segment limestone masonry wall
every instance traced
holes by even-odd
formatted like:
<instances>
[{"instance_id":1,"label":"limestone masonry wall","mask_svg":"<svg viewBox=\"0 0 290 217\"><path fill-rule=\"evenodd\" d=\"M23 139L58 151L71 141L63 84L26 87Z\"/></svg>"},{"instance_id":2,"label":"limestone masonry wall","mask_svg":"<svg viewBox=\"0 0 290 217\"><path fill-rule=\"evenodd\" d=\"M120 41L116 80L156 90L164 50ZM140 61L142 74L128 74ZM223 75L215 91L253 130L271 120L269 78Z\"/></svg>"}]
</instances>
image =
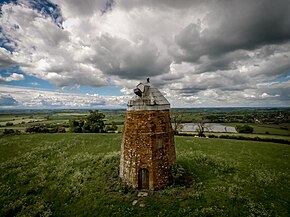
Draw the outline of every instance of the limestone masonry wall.
<instances>
[{"instance_id":1,"label":"limestone masonry wall","mask_svg":"<svg viewBox=\"0 0 290 217\"><path fill-rule=\"evenodd\" d=\"M123 131L123 138L121 148L120 177L130 186L134 188L146 188L151 190L161 188L169 184L170 180L170 168L176 163L176 157L174 141L174 135L170 118L169 110L161 110L157 111L128 111L126 115L125 124ZM142 173L142 170L147 172Z\"/></svg>"}]
</instances>

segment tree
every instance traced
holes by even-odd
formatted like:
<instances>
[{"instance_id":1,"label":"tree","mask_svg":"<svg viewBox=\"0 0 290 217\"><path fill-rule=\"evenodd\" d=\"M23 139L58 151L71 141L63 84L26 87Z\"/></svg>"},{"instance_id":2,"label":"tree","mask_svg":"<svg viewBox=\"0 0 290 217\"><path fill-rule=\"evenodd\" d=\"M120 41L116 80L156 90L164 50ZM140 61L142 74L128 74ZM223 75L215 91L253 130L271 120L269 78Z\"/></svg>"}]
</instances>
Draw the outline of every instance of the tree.
<instances>
[{"instance_id":1,"label":"tree","mask_svg":"<svg viewBox=\"0 0 290 217\"><path fill-rule=\"evenodd\" d=\"M237 129L238 133L253 133L254 130L253 127L252 127L248 125L240 125L236 126L236 131Z\"/></svg>"},{"instance_id":2,"label":"tree","mask_svg":"<svg viewBox=\"0 0 290 217\"><path fill-rule=\"evenodd\" d=\"M199 137L205 137L204 133L207 128L208 130L208 127L206 125L207 120L202 117L198 119L197 118L195 125L196 123L197 128L196 130L198 134Z\"/></svg>"},{"instance_id":3,"label":"tree","mask_svg":"<svg viewBox=\"0 0 290 217\"><path fill-rule=\"evenodd\" d=\"M82 120L70 120L69 123L70 127L70 131L76 133L82 133L82 128L84 124L84 121Z\"/></svg>"},{"instance_id":4,"label":"tree","mask_svg":"<svg viewBox=\"0 0 290 217\"><path fill-rule=\"evenodd\" d=\"M104 132L105 125L103 120L105 117L106 116L102 113L101 113L96 110L94 110L96 111L90 110L90 114L85 118L85 123L83 127L83 132L97 133Z\"/></svg>"},{"instance_id":5,"label":"tree","mask_svg":"<svg viewBox=\"0 0 290 217\"><path fill-rule=\"evenodd\" d=\"M90 114L83 119L81 120L71 120L70 123L70 130L71 132L80 133L97 133L104 132L105 125L104 122L105 115L104 114L97 111L89 110Z\"/></svg>"},{"instance_id":6,"label":"tree","mask_svg":"<svg viewBox=\"0 0 290 217\"><path fill-rule=\"evenodd\" d=\"M172 115L172 119L174 134L178 134L179 131L183 129L182 120L182 115L180 115L174 114L176 115Z\"/></svg>"}]
</instances>

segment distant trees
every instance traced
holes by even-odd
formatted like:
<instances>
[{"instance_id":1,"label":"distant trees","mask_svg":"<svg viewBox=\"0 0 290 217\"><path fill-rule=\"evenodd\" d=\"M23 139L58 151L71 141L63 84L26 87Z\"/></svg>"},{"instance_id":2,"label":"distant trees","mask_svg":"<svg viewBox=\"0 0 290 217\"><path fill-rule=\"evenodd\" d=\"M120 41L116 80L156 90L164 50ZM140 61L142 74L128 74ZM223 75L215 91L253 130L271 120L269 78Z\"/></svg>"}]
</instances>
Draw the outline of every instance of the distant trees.
<instances>
[{"instance_id":1,"label":"distant trees","mask_svg":"<svg viewBox=\"0 0 290 217\"><path fill-rule=\"evenodd\" d=\"M25 132L30 133L64 133L66 132L65 128L61 126L57 126L49 127L43 124L40 124L36 125L30 126L26 128Z\"/></svg>"},{"instance_id":2,"label":"distant trees","mask_svg":"<svg viewBox=\"0 0 290 217\"><path fill-rule=\"evenodd\" d=\"M237 125L236 128L237 132L240 133L253 133L254 129L254 128L248 125Z\"/></svg>"},{"instance_id":3,"label":"distant trees","mask_svg":"<svg viewBox=\"0 0 290 217\"><path fill-rule=\"evenodd\" d=\"M70 120L70 130L71 132L80 133L98 133L105 132L105 125L104 121L105 115L102 113L97 111L89 110L90 114L84 118L80 120Z\"/></svg>"},{"instance_id":4,"label":"distant trees","mask_svg":"<svg viewBox=\"0 0 290 217\"><path fill-rule=\"evenodd\" d=\"M18 130L10 129L4 129L3 134L4 135L12 135L10 134L14 135L18 135L22 133Z\"/></svg>"}]
</instances>

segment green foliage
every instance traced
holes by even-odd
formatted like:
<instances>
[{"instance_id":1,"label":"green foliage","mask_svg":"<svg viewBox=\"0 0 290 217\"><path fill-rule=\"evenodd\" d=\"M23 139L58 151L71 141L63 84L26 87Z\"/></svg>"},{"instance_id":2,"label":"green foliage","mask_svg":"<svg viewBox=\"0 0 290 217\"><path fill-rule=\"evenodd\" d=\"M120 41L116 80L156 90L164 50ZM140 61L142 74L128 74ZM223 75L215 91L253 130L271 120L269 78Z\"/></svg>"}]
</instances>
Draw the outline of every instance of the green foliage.
<instances>
[{"instance_id":1,"label":"green foliage","mask_svg":"<svg viewBox=\"0 0 290 217\"><path fill-rule=\"evenodd\" d=\"M193 182L192 174L190 174L190 171L184 168L183 167L183 166L179 164L175 164L172 168L171 166L171 170L170 170L172 178L172 185L175 186L184 186L189 187Z\"/></svg>"},{"instance_id":2,"label":"green foliage","mask_svg":"<svg viewBox=\"0 0 290 217\"><path fill-rule=\"evenodd\" d=\"M118 126L117 126L116 122L112 121L112 123L111 124L106 126L105 131L108 132L114 132L118 130Z\"/></svg>"},{"instance_id":3,"label":"green foliage","mask_svg":"<svg viewBox=\"0 0 290 217\"><path fill-rule=\"evenodd\" d=\"M65 133L66 131L64 127L58 126L49 126L48 124L48 126L41 124L36 124L38 125L33 125L26 128L25 131L25 132L30 133Z\"/></svg>"},{"instance_id":4,"label":"green foliage","mask_svg":"<svg viewBox=\"0 0 290 217\"><path fill-rule=\"evenodd\" d=\"M89 110L90 114L84 118L80 120L70 120L69 125L70 123L70 131L76 133L100 133L106 131L104 130L105 126L104 121L105 115L102 113L97 111Z\"/></svg>"},{"instance_id":5,"label":"green foliage","mask_svg":"<svg viewBox=\"0 0 290 217\"><path fill-rule=\"evenodd\" d=\"M10 129L4 129L3 134L6 135L18 135L22 133L18 130Z\"/></svg>"},{"instance_id":6,"label":"green foliage","mask_svg":"<svg viewBox=\"0 0 290 217\"><path fill-rule=\"evenodd\" d=\"M49 131L49 129L43 125L32 125L34 126L27 127L25 131L25 132L30 133L48 133Z\"/></svg>"},{"instance_id":7,"label":"green foliage","mask_svg":"<svg viewBox=\"0 0 290 217\"><path fill-rule=\"evenodd\" d=\"M84 124L84 121L82 120L70 120L69 122L70 128L70 132L78 133L82 133L82 128Z\"/></svg>"},{"instance_id":8,"label":"green foliage","mask_svg":"<svg viewBox=\"0 0 290 217\"><path fill-rule=\"evenodd\" d=\"M15 125L11 122L8 122L4 125L7 126L12 126Z\"/></svg>"},{"instance_id":9,"label":"green foliage","mask_svg":"<svg viewBox=\"0 0 290 217\"><path fill-rule=\"evenodd\" d=\"M254 129L254 128L248 125L238 125L237 124L236 129L239 133L253 133Z\"/></svg>"}]
</instances>

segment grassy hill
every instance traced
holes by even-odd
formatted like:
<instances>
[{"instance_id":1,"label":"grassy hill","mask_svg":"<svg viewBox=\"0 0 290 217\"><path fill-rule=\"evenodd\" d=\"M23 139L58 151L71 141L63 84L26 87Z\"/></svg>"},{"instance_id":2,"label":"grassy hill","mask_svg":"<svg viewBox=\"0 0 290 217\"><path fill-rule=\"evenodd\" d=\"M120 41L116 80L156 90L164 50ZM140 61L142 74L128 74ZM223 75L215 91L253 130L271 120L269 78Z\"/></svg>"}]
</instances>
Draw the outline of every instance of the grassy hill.
<instances>
[{"instance_id":1,"label":"grassy hill","mask_svg":"<svg viewBox=\"0 0 290 217\"><path fill-rule=\"evenodd\" d=\"M192 177L193 181L191 186L177 185L158 191L149 193L148 197L142 199L137 197L137 192L127 188L118 180L119 153L121 141L121 134L36 134L32 135L2 136L0 142L0 216L162 216L290 216L290 146L288 145L260 142L216 139L205 139L186 137L175 137L179 174ZM141 200L145 203L145 207L139 207ZM133 200L138 200L136 206L132 205Z\"/></svg>"}]
</instances>

